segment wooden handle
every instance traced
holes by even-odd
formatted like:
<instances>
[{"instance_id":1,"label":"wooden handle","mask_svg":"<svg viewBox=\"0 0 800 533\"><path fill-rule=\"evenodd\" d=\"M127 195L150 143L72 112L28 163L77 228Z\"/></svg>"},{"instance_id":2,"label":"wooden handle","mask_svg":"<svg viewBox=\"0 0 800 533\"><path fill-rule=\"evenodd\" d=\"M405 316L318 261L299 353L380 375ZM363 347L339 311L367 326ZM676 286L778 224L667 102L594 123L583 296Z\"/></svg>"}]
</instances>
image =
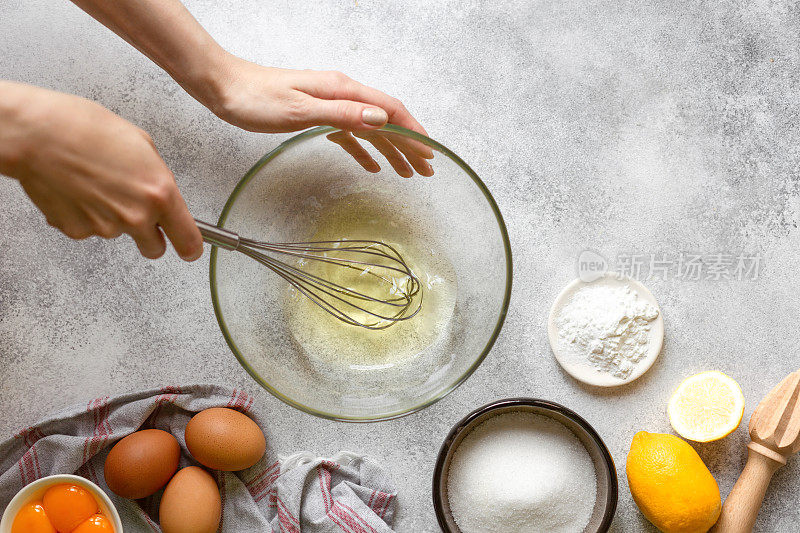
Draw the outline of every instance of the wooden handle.
<instances>
[{"instance_id":1,"label":"wooden handle","mask_svg":"<svg viewBox=\"0 0 800 533\"><path fill-rule=\"evenodd\" d=\"M764 455L751 447L748 451L748 459L744 469L724 503L720 517L712 531L716 533L751 533L761 505L772 476L777 469L785 463Z\"/></svg>"}]
</instances>

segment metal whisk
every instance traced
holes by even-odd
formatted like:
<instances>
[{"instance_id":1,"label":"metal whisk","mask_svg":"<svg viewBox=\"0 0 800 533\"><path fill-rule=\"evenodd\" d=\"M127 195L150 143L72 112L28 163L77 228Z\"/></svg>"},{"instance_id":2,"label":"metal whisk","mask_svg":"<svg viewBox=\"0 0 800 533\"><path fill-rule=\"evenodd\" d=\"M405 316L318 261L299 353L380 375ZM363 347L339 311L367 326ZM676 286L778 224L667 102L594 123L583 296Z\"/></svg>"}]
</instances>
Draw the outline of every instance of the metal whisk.
<instances>
[{"instance_id":1,"label":"metal whisk","mask_svg":"<svg viewBox=\"0 0 800 533\"><path fill-rule=\"evenodd\" d=\"M238 234L201 221L195 220L204 240L210 244L229 250L238 251L254 259L286 280L289 284L324 310L344 323L374 330L385 329L400 321L408 320L419 312L422 302L422 288L419 280L396 249L386 243L370 240L345 240L287 243L268 243L242 238ZM370 282L367 289L353 289L303 269L309 261L318 262L348 270L341 272L356 280L365 275ZM297 266L293 266L266 253L297 258Z\"/></svg>"}]
</instances>

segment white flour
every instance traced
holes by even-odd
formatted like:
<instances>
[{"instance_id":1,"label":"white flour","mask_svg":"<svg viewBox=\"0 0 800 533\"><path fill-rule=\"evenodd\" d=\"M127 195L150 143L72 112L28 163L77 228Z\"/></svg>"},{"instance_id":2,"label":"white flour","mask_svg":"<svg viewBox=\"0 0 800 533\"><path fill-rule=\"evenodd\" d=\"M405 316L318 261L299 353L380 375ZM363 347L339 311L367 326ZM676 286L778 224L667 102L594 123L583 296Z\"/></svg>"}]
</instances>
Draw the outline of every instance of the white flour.
<instances>
[{"instance_id":1,"label":"white flour","mask_svg":"<svg viewBox=\"0 0 800 533\"><path fill-rule=\"evenodd\" d=\"M627 285L622 286L588 285L578 290L561 310L556 320L559 334L559 347L563 352L587 361L599 371L607 373L624 380L628 378L638 362L647 356L649 335L652 321L658 317L658 309L642 299Z\"/></svg>"}]
</instances>

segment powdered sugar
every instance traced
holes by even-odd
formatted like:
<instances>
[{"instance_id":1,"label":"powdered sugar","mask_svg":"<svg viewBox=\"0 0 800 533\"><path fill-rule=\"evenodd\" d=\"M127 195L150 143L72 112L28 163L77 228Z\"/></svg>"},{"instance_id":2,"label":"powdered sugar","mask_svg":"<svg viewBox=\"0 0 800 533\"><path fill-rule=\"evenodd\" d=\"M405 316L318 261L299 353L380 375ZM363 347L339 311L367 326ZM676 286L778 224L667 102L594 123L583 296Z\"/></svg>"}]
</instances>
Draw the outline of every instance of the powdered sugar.
<instances>
[{"instance_id":1,"label":"powdered sugar","mask_svg":"<svg viewBox=\"0 0 800 533\"><path fill-rule=\"evenodd\" d=\"M555 321L558 331L559 350L571 358L590 364L600 372L607 373L623 380L629 377L638 363L646 357L650 348L649 339L652 322L658 317L658 309L644 300L628 285L589 284L578 289L561 309Z\"/></svg>"}]
</instances>

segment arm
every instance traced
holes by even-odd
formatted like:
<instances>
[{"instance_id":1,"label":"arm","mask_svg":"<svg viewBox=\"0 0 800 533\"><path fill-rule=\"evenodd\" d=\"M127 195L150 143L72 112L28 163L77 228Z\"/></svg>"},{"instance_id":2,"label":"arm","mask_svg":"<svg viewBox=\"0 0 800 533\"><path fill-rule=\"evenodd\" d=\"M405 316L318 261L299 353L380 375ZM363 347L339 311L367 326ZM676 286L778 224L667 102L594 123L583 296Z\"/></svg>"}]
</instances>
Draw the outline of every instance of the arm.
<instances>
[{"instance_id":1,"label":"arm","mask_svg":"<svg viewBox=\"0 0 800 533\"><path fill-rule=\"evenodd\" d=\"M226 53L200 25L183 5L176 0L71 0L79 7L140 51L163 69L191 95L206 106L216 106L220 90L220 73L225 69Z\"/></svg>"},{"instance_id":2,"label":"arm","mask_svg":"<svg viewBox=\"0 0 800 533\"><path fill-rule=\"evenodd\" d=\"M202 254L202 238L177 188L172 174L157 152L149 136L140 129L99 105L84 99L27 85L0 81L0 172L18 180L27 194L46 217L49 224L60 229L69 237L81 239L94 235L112 239L126 232L135 240L142 254L149 258L157 258L166 251L164 233L184 260L194 260Z\"/></svg>"},{"instance_id":3,"label":"arm","mask_svg":"<svg viewBox=\"0 0 800 533\"><path fill-rule=\"evenodd\" d=\"M165 253L165 234L181 257L190 261L202 255L202 239L171 174L146 133L100 106L81 98L0 80L0 173L16 178L50 224L77 239L95 235L111 239L125 232L134 239L143 255L153 259ZM434 173L428 161L433 155L431 149L412 140L371 131L389 122L426 133L399 101L335 72L296 71L264 67L240 59L225 52L177 0L73 0L80 6L155 61L194 97L226 121L252 131L273 132L293 131L325 123L344 129L328 136L347 151L368 171L377 172L380 167L358 143L356 137L372 143L400 175L410 177L415 170L426 177Z\"/></svg>"},{"instance_id":4,"label":"arm","mask_svg":"<svg viewBox=\"0 0 800 533\"><path fill-rule=\"evenodd\" d=\"M288 132L324 124L364 134L364 138L371 141L369 132L389 122L423 133L427 133L398 100L336 72L298 71L265 67L237 58L220 47L178 0L72 0L81 8L141 51L166 71L191 95L225 121L250 131L267 132ZM392 141L411 166L422 175L431 175L432 171L426 160L432 157L431 149L418 143ZM390 158L393 165L402 175L414 174L407 164L403 170Z\"/></svg>"}]
</instances>

